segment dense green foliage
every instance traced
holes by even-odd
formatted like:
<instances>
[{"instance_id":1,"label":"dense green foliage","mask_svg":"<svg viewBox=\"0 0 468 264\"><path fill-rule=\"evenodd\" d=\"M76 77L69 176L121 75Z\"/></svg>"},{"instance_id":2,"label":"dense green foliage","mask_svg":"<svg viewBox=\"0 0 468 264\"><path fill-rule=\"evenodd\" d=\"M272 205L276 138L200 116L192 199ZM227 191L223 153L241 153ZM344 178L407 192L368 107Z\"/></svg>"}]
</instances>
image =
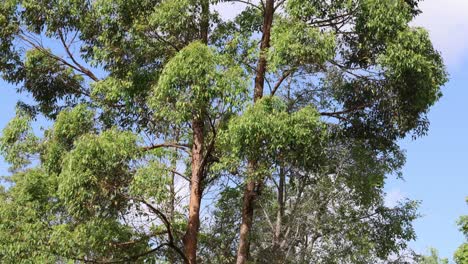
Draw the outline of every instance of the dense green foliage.
<instances>
[{"instance_id":1,"label":"dense green foliage","mask_svg":"<svg viewBox=\"0 0 468 264\"><path fill-rule=\"evenodd\" d=\"M159 0L0 0L0 71L4 80L16 85L18 92L32 95L34 103L19 102L16 116L4 129L0 138L0 151L10 165L11 173L0 193L0 263L195 263L188 254L188 245L195 247L199 263L234 263L242 210L242 190L249 181L258 181L250 255L251 263L378 263L406 249L408 241L415 238L412 222L417 216L415 201L402 201L396 206L385 206L383 189L386 177L400 174L405 155L396 142L403 137L424 135L428 127L427 112L441 96L440 88L447 80L443 62L424 29L408 25L418 13L417 0L336 0L330 1L276 0L271 30L271 43L261 50L259 42L264 43L266 7L257 1ZM245 7L233 20L226 20L215 10L222 1ZM266 85L262 98L254 101L252 82L259 74L257 66L266 62L266 72L259 80ZM37 117L46 117L52 125L41 132L33 129ZM198 243L189 236L190 232L197 232Z\"/></svg>"}]
</instances>

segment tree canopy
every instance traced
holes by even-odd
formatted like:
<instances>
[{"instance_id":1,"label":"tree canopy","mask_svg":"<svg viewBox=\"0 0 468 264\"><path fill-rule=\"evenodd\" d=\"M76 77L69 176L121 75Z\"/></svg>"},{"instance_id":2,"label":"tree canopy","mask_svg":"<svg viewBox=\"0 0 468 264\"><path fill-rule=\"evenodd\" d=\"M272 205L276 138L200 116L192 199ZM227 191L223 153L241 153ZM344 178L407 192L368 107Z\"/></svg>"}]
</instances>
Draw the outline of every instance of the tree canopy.
<instances>
[{"instance_id":1,"label":"tree canopy","mask_svg":"<svg viewBox=\"0 0 468 264\"><path fill-rule=\"evenodd\" d=\"M212 0L0 0L0 70L2 78L33 98L33 103L18 102L16 117L4 128L0 141L0 152L12 167L0 195L0 263L300 263L377 263L391 258L407 248L407 242L415 238L412 222L417 216L417 202L406 200L395 206L385 206L383 186L388 175L400 176L405 154L397 145L399 138L424 136L428 128L427 112L441 96L441 87L448 79L441 56L433 47L425 29L410 26L412 19L420 13L417 0L266 0L262 1ZM238 5L243 9L232 19L226 19L217 11L220 4ZM38 117L46 117L53 124L40 132L32 128Z\"/></svg>"}]
</instances>

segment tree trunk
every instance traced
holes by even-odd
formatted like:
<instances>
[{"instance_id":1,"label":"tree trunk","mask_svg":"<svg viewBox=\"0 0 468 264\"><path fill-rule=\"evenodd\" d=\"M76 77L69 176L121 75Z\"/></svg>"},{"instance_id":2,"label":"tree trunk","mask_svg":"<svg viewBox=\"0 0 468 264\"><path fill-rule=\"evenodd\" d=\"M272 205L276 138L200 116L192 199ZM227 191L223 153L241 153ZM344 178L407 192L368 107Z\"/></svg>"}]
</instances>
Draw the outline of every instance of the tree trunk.
<instances>
[{"instance_id":1,"label":"tree trunk","mask_svg":"<svg viewBox=\"0 0 468 264\"><path fill-rule=\"evenodd\" d=\"M274 0L266 0L264 15L264 20L262 30L263 34L262 35L260 50L261 50L256 72L255 83L254 98L254 102L263 97L265 77L266 70L267 64L266 53L270 47L271 31L272 24L273 20L274 10Z\"/></svg>"},{"instance_id":2,"label":"tree trunk","mask_svg":"<svg viewBox=\"0 0 468 264\"><path fill-rule=\"evenodd\" d=\"M195 116L192 122L193 138L191 165L192 174L191 175L190 194L189 209L189 219L186 233L183 240L185 253L189 264L197 264L197 240L200 224L200 218L199 214L202 196L202 184L204 172L203 158L204 136L204 115L200 114L199 116ZM201 3L200 37L200 39L204 44L208 44L209 22L209 0L203 0ZM199 109L200 113L205 111L203 109Z\"/></svg>"},{"instance_id":3,"label":"tree trunk","mask_svg":"<svg viewBox=\"0 0 468 264\"><path fill-rule=\"evenodd\" d=\"M176 197L175 186L175 179L176 175L175 172L177 169L177 153L175 153L171 159L171 169L175 171L171 173L171 174L169 190L170 194L168 212L169 210L168 220L169 220L171 224L173 224L175 219L175 202ZM168 262L171 264L177 263L176 262L175 252L169 249L168 253ZM179 138L177 134L175 142L178 142Z\"/></svg>"},{"instance_id":4,"label":"tree trunk","mask_svg":"<svg viewBox=\"0 0 468 264\"><path fill-rule=\"evenodd\" d=\"M285 209L285 177L286 177L284 168L280 167L278 187L278 194L277 198L278 208L276 219L274 234L273 241L273 247L275 254L275 259L276 257L275 263L283 263L285 259L285 256L282 251L283 250L282 245L284 241L282 241L283 237L282 230L283 221Z\"/></svg>"},{"instance_id":5,"label":"tree trunk","mask_svg":"<svg viewBox=\"0 0 468 264\"><path fill-rule=\"evenodd\" d=\"M249 237L251 232L254 210L254 206L257 193L263 183L263 179L249 179L245 187L243 199L242 219L240 231L240 238L237 256L237 264L242 264L246 263L249 257L250 245ZM260 49L261 49L260 56L257 66L255 81L255 86L253 99L254 103L263 97L266 68L267 66L266 53L270 45L270 37L274 11L274 0L266 0L263 25L262 30L263 31ZM248 163L250 169L255 170L255 166L256 162L251 159Z\"/></svg>"},{"instance_id":6,"label":"tree trunk","mask_svg":"<svg viewBox=\"0 0 468 264\"><path fill-rule=\"evenodd\" d=\"M183 240L185 253L189 261L189 264L193 264L197 263L196 257L197 255L197 239L200 223L199 216L202 193L203 167L202 168L203 156L204 135L203 126L203 122L197 118L192 122L193 130L193 144L192 148L191 173L190 195L189 208L189 219L186 233Z\"/></svg>"},{"instance_id":7,"label":"tree trunk","mask_svg":"<svg viewBox=\"0 0 468 264\"><path fill-rule=\"evenodd\" d=\"M278 198L277 196L278 208L277 217L275 226L274 243L274 247L278 249L280 248L280 244L282 227L282 222L284 215L284 198L285 180L285 176L284 167L283 169L281 166L279 175L278 192Z\"/></svg>"},{"instance_id":8,"label":"tree trunk","mask_svg":"<svg viewBox=\"0 0 468 264\"><path fill-rule=\"evenodd\" d=\"M256 195L256 191L257 181L251 180L247 182L244 192L243 197L242 221L240 229L240 238L237 256L237 262L238 264L247 262L249 255L250 243L249 238L250 230L252 226L254 209L254 203ZM255 166L254 162L249 162L249 167L248 171L255 170Z\"/></svg>"}]
</instances>

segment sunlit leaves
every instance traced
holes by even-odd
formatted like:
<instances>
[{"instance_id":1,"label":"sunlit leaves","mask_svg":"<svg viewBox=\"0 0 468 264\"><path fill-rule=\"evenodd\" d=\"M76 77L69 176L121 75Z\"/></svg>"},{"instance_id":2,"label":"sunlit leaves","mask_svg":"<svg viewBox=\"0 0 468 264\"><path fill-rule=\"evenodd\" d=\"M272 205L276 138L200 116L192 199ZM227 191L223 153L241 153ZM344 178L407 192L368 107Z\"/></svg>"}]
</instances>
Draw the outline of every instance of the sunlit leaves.
<instances>
[{"instance_id":1,"label":"sunlit leaves","mask_svg":"<svg viewBox=\"0 0 468 264\"><path fill-rule=\"evenodd\" d=\"M31 125L31 117L22 111L18 111L16 117L9 122L2 132L2 136L0 138L0 151L6 161L12 165L10 169L14 171L22 168L31 163L31 155L37 153L39 140L34 134Z\"/></svg>"},{"instance_id":2,"label":"sunlit leaves","mask_svg":"<svg viewBox=\"0 0 468 264\"><path fill-rule=\"evenodd\" d=\"M120 132L115 129L111 129L99 135L88 134L78 139L75 143L75 147L71 152L67 154L63 162L63 168L60 176L60 183L58 192L60 197L67 206L70 214L79 218L97 215L98 216L108 217L116 214L121 207L125 205L128 201L124 195L125 191L132 177L129 171L131 161L138 153L138 149L136 144L137 139L131 132Z\"/></svg>"},{"instance_id":3,"label":"sunlit leaves","mask_svg":"<svg viewBox=\"0 0 468 264\"><path fill-rule=\"evenodd\" d=\"M166 119L170 122L178 123L191 121L194 117L198 118L207 115L214 118L221 114L232 112L242 105L242 100L245 96L247 83L243 77L244 73L241 67L235 64L227 57L218 54L212 49L200 42L194 42L182 50L172 59L167 63L159 80L153 91L154 96L151 100L152 106L157 117Z\"/></svg>"},{"instance_id":4,"label":"sunlit leaves","mask_svg":"<svg viewBox=\"0 0 468 264\"><path fill-rule=\"evenodd\" d=\"M24 21L29 30L36 33L41 33L45 30L45 34L49 36L74 30L80 27L82 17L89 9L90 5L90 1L80 0L52 0L40 1L40 2L32 0L22 0L21 4L24 9L22 13Z\"/></svg>"},{"instance_id":5,"label":"sunlit leaves","mask_svg":"<svg viewBox=\"0 0 468 264\"><path fill-rule=\"evenodd\" d=\"M175 168L171 168L163 163L155 160L150 162L139 168L138 168L133 177L130 187L130 193L138 197L142 197L146 199L152 199L159 202L162 202L168 199L169 194L167 189L170 183L170 178Z\"/></svg>"},{"instance_id":6,"label":"sunlit leaves","mask_svg":"<svg viewBox=\"0 0 468 264\"><path fill-rule=\"evenodd\" d=\"M44 142L44 146L41 158L44 168L50 173L60 173L62 166L62 161L65 154L72 149L75 141L84 134L93 132L94 124L94 113L92 110L88 109L86 105L79 105L72 109L66 109L60 112L52 128L46 132L46 136L47 140Z\"/></svg>"},{"instance_id":7,"label":"sunlit leaves","mask_svg":"<svg viewBox=\"0 0 468 264\"><path fill-rule=\"evenodd\" d=\"M298 67L311 68L313 69L319 67L328 60L332 59L335 55L335 36L330 32L322 32L317 28L308 26L306 23L299 21L277 20L272 31L272 47L269 51L269 59L271 71L278 67L287 67L291 68Z\"/></svg>"},{"instance_id":8,"label":"sunlit leaves","mask_svg":"<svg viewBox=\"0 0 468 264\"><path fill-rule=\"evenodd\" d=\"M177 47L182 46L178 43L183 43L187 44L199 38L197 30L197 16L199 16L197 7L192 0L164 0L155 7L153 12L149 17L149 21L148 25L141 25L151 32L153 32L157 37L160 33L159 37L165 39L166 42L171 43Z\"/></svg>"},{"instance_id":9,"label":"sunlit leaves","mask_svg":"<svg viewBox=\"0 0 468 264\"><path fill-rule=\"evenodd\" d=\"M135 234L129 227L113 219L97 218L93 218L88 221L74 225L65 224L54 226L52 234L50 238L50 244L60 248L60 254L66 256L77 259L92 258L96 259L105 258L112 255L116 258L121 259L125 259L131 256L139 254L147 250L147 239L142 239L139 241L135 241L127 246L123 243L130 241ZM93 255L89 253L90 249L93 249Z\"/></svg>"},{"instance_id":10,"label":"sunlit leaves","mask_svg":"<svg viewBox=\"0 0 468 264\"><path fill-rule=\"evenodd\" d=\"M104 102L103 105L106 106L108 104L115 104L122 100L127 98L132 87L133 83L130 81L112 77L107 78L93 84L92 95L99 100L100 98Z\"/></svg>"},{"instance_id":11,"label":"sunlit leaves","mask_svg":"<svg viewBox=\"0 0 468 264\"><path fill-rule=\"evenodd\" d=\"M359 0L358 14L356 25L356 29L364 34L370 40L378 40L383 41L391 39L398 32L408 27L408 23L413 18L410 6L403 0Z\"/></svg>"},{"instance_id":12,"label":"sunlit leaves","mask_svg":"<svg viewBox=\"0 0 468 264\"><path fill-rule=\"evenodd\" d=\"M463 215L465 216L461 216L457 222L459 229L463 234L465 238L465 242L461 245L459 247L456 251L454 255L454 259L457 264L463 264L468 262L468 215ZM468 204L468 197L466 200Z\"/></svg>"},{"instance_id":13,"label":"sunlit leaves","mask_svg":"<svg viewBox=\"0 0 468 264\"><path fill-rule=\"evenodd\" d=\"M454 255L454 259L457 264L461 264L466 263L468 262L468 243L465 242L457 249Z\"/></svg>"},{"instance_id":14,"label":"sunlit leaves","mask_svg":"<svg viewBox=\"0 0 468 264\"><path fill-rule=\"evenodd\" d=\"M15 79L15 75L18 61L21 59L16 49L13 44L15 37L19 29L19 24L16 12L17 0L3 0L0 5L0 71L4 72L4 78Z\"/></svg>"},{"instance_id":15,"label":"sunlit leaves","mask_svg":"<svg viewBox=\"0 0 468 264\"><path fill-rule=\"evenodd\" d=\"M221 139L222 144L226 144L231 153L236 157L256 160L260 163L265 163L269 166L273 164L280 164L285 161L293 162L296 166L304 168L310 168L320 162L322 142L326 137L326 131L325 126L321 123L317 111L310 107L307 107L293 113L288 113L285 104L278 98L272 97L263 99L259 102L252 106L242 115L236 118L232 119L227 129L222 132Z\"/></svg>"},{"instance_id":16,"label":"sunlit leaves","mask_svg":"<svg viewBox=\"0 0 468 264\"><path fill-rule=\"evenodd\" d=\"M38 107L22 106L32 114L43 113L54 122L41 139L33 134L30 115L21 110L4 130L0 142L0 150L15 172L7 186L0 191L0 262L12 263L56 263L76 259L137 262L129 256L139 254L153 246L163 246L168 238L166 227L143 199L170 216L175 244L179 245L185 224L184 204L175 205L174 178L185 178L190 171L190 162L194 119L204 135L205 143L202 147L203 193L216 184L222 194L215 216L226 219L213 233L205 232L201 239L215 248L205 256L222 255L212 261L227 261L235 252L230 243L237 237L239 189L231 189L231 179L237 183L252 175L264 179L263 214L254 214L260 231L252 238L266 243L253 243L252 253L266 258L280 256L283 251L268 247L272 237L266 216L275 217L278 207L275 189L279 172L286 172L285 192L297 206L287 208L282 222L290 227L281 236L297 234L290 244L291 252L305 245L297 244L301 233L306 235L305 244L311 245L311 235L317 235L324 251L301 249L302 259L291 257L292 263L303 263L315 256L327 263L370 262L369 258L395 252L413 237L414 203L389 209L382 206L382 189L386 175L400 172L405 157L395 142L411 131L424 132L427 127L426 112L440 98L440 87L447 81L441 57L433 48L425 31L411 28L409 22L417 13L417 0L300 0L274 1L278 6L274 15L271 40L265 53L260 53L259 40L265 29L261 1L244 1L244 9L233 20L225 21L214 10L214 4L231 1L169 0L45 0L3 0L0 6L0 69L5 79L33 97ZM250 106L249 90L260 58L266 59L267 74L264 83L279 97L267 97ZM145 257L149 261L174 256L165 247ZM98 67L97 75L88 75L79 63ZM375 213L376 217L365 221L359 219ZM221 184L227 178L229 188Z\"/></svg>"},{"instance_id":17,"label":"sunlit leaves","mask_svg":"<svg viewBox=\"0 0 468 264\"><path fill-rule=\"evenodd\" d=\"M21 263L52 262L55 258L51 252L46 252L47 244L45 238L47 231L47 223L43 221L52 208L49 202L49 192L54 189L54 184L43 170L39 169L34 169L16 174L13 178L16 184L10 188L5 196L0 196L0 235L2 238L2 243L0 243L0 257L3 263Z\"/></svg>"}]
</instances>

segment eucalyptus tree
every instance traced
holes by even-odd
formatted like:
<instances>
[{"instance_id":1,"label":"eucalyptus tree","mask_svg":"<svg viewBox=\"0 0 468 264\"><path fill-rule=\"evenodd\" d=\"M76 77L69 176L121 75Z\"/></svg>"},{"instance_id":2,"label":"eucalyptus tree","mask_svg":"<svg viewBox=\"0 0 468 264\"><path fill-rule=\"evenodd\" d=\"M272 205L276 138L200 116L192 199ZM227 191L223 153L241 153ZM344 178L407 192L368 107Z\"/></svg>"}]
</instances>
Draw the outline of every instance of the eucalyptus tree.
<instances>
[{"instance_id":1,"label":"eucalyptus tree","mask_svg":"<svg viewBox=\"0 0 468 264\"><path fill-rule=\"evenodd\" d=\"M2 233L5 238L0 251L1 262L51 262L72 259L85 262L132 261L160 258L175 262L195 263L201 199L208 167L216 160L212 155L217 130L242 106L247 90L247 71L213 44L217 41L224 43L223 23L211 9L209 0L145 1L27 1L4 0L0 8L1 71L5 80L18 86L18 92L28 92L34 100L33 104L19 103L17 116L5 128L2 138L1 150L12 167L11 187L2 194ZM176 200L185 200L175 194L175 178L188 180L190 184L187 222L185 204L175 204ZM41 114L54 123L41 137L34 135L30 123ZM29 217L19 217L20 210L29 210Z\"/></svg>"},{"instance_id":2,"label":"eucalyptus tree","mask_svg":"<svg viewBox=\"0 0 468 264\"><path fill-rule=\"evenodd\" d=\"M239 166L247 167L240 234L237 258L237 263L245 263L249 258L249 238L253 223L255 202L271 173L287 162L291 152L298 151L304 159L295 158L296 166L304 170L313 170L320 166L320 151L305 152L300 148L292 147L288 149L284 146L297 144L299 139L315 141L315 136L321 134L310 130L309 136L299 133L294 136L295 124L288 124L280 127L292 132L278 131L274 125L289 115L291 119L305 107L312 107L316 114L308 114L309 120L320 120L322 126L338 127L344 137L363 141L376 159L383 155L400 155L395 141L411 134L415 137L426 133L428 122L426 115L429 109L441 95L440 88L446 81L444 66L439 54L432 46L428 34L424 29L411 27L409 23L419 13L417 1L391 0L380 1L370 0L342 1L283 1L268 0L257 2L248 0L248 6L238 19L248 17L255 23L249 26L256 34L251 37L260 36L259 51L255 57L255 84L252 101L260 103L263 96L278 96L294 101L286 116L276 114L277 109L271 108L270 113L261 113L266 110L261 107L257 108L260 112L233 120L227 131L233 145L245 144L245 147L233 147L232 154L241 160ZM374 182L374 187L383 184L384 177L366 179L364 174L358 181L366 186L366 181ZM265 141L268 151L263 151Z\"/></svg>"},{"instance_id":3,"label":"eucalyptus tree","mask_svg":"<svg viewBox=\"0 0 468 264\"><path fill-rule=\"evenodd\" d=\"M406 263L415 256L408 255L407 241L415 238L412 222L418 215L416 211L417 203L413 201L403 201L395 206L389 206L384 203L384 194L382 188L365 184L374 185L390 171L397 170L403 163L402 156L389 156L376 160L368 149L357 141L335 142L329 139L327 147L333 147L335 151L327 151L326 162L320 166L321 170L305 171L290 163L283 163L279 169L271 173L255 206L254 224L250 238L250 262L255 263ZM236 259L237 239L237 226L241 220L241 214L233 205L240 205L242 201L242 184L233 185L231 182L222 192L214 210L212 219L203 227L202 231L206 239L202 240L200 254L205 263L234 263ZM375 178L375 182L369 181L365 178ZM360 179L368 182L354 182Z\"/></svg>"},{"instance_id":4,"label":"eucalyptus tree","mask_svg":"<svg viewBox=\"0 0 468 264\"><path fill-rule=\"evenodd\" d=\"M425 30L407 25L419 11L415 0L346 0L318 1L278 0L252 1L169 0L69 0L2 0L0 7L0 69L3 79L17 86L18 92L29 93L34 103L19 102L16 116L5 128L0 141L0 148L13 173L1 194L0 217L0 260L7 263L104 262L139 262L160 261L196 263L199 237L200 216L203 195L208 188L226 178L235 177L245 181L241 215L237 263L248 261L253 221L259 218L254 215L255 202L263 189L270 194L274 180L282 181L276 192L279 205L285 200L284 192L300 173L323 179L339 173L328 159L342 141L357 142L366 159L352 158L356 161L384 162L389 174L399 167L384 157L398 157L402 154L394 142L412 132L416 136L426 133L428 108L440 97L440 86L447 80L439 54L433 48ZM377 202L386 175L366 170L346 178L346 188L357 192L369 208ZM220 1L243 6L243 10L232 20L225 21L215 10ZM35 117L47 117L53 124L39 137L32 127ZM187 180L189 199L177 193L178 182ZM275 247L284 235L281 227ZM279 222L286 221L280 209Z\"/></svg>"}]
</instances>

